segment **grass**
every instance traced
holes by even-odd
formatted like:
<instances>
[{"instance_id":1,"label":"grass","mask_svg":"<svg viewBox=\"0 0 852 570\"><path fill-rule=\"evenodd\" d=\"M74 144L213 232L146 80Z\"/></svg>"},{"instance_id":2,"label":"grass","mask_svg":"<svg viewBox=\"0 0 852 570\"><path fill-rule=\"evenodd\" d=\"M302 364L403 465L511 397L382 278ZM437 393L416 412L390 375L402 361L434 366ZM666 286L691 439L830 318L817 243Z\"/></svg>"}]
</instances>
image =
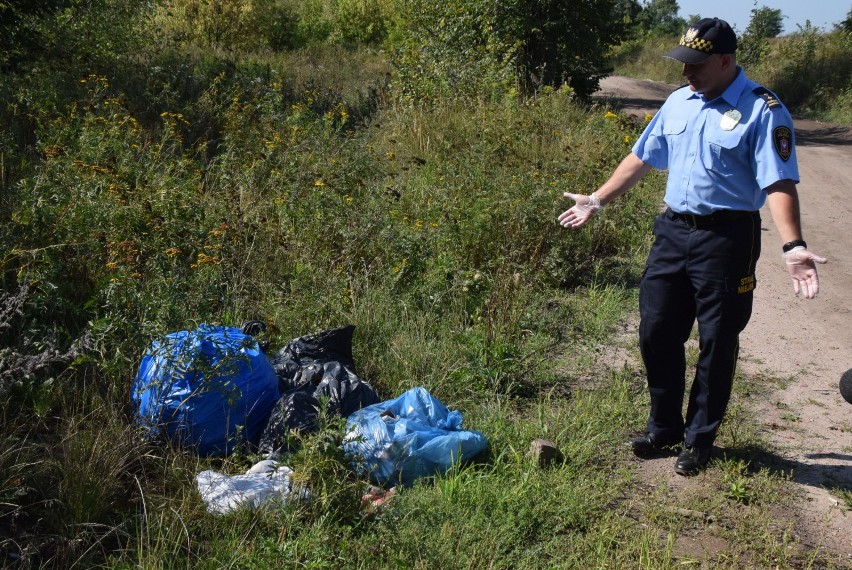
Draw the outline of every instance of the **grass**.
<instances>
[{"instance_id":1,"label":"grass","mask_svg":"<svg viewBox=\"0 0 852 570\"><path fill-rule=\"evenodd\" d=\"M192 51L138 55L158 64L76 78L80 98L67 105L40 105L25 83L2 85L33 104L37 139L4 185L0 325L8 367L1 369L0 556L21 568L382 568L386 567L607 568L669 568L693 562L722 567L814 567L828 558L803 555L779 510L789 499L786 474L760 465L767 451L747 410L760 382L744 377L719 441L727 454L682 492L644 479L623 441L643 426L648 403L630 324L635 321L636 289L663 187L663 176L652 175L581 231L562 230L556 222L565 191L586 192L600 184L628 150L638 128L620 114L579 105L568 90L545 91L534 99L490 103L447 100L421 106L399 104L385 85L385 60L378 52L317 52L244 58ZM421 384L488 437L489 449L474 461L400 491L383 513L367 517L359 511L364 486L337 452L342 426L332 421L285 459L315 497L309 502L218 517L208 514L195 489L195 474L204 468L239 474L259 458L240 452L226 458L199 458L186 450L146 441L134 427L128 392L141 356L151 339L204 322L233 325L255 318L264 319L272 348L308 332L353 323L358 371L388 398ZM527 453L532 440L543 437L556 442L565 460L541 469ZM702 554L689 552L683 540L710 537L720 546ZM173 77L166 90L155 89L162 77ZM677 508L708 514L696 520Z\"/></svg>"},{"instance_id":2,"label":"grass","mask_svg":"<svg viewBox=\"0 0 852 570\"><path fill-rule=\"evenodd\" d=\"M852 509L852 492L847 489L837 489L836 494L840 499L844 505L846 509Z\"/></svg>"}]
</instances>

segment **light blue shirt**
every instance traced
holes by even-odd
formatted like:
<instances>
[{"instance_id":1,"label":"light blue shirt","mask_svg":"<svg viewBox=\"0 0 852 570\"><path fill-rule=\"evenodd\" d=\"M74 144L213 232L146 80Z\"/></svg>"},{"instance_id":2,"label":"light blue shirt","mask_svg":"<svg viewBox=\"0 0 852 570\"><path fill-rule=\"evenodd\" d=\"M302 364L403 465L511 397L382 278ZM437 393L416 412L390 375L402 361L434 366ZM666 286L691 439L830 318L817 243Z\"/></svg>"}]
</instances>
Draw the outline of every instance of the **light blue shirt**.
<instances>
[{"instance_id":1,"label":"light blue shirt","mask_svg":"<svg viewBox=\"0 0 852 570\"><path fill-rule=\"evenodd\" d=\"M754 91L761 86L746 77L740 67L734 80L720 96L710 102L685 86L672 93L646 128L632 150L643 162L656 168L669 170L664 202L675 212L703 215L719 210L758 210L766 200L766 188L780 180L789 179L798 184L799 178L794 140L792 119L787 109L769 93L770 102Z\"/></svg>"}]
</instances>

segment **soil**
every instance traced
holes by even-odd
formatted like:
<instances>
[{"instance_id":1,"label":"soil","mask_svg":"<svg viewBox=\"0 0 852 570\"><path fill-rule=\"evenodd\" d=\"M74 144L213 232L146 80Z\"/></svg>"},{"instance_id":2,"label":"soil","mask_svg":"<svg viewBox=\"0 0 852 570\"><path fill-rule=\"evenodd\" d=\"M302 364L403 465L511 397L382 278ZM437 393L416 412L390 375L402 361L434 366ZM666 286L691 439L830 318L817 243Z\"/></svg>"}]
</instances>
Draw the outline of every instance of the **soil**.
<instances>
[{"instance_id":1,"label":"soil","mask_svg":"<svg viewBox=\"0 0 852 570\"><path fill-rule=\"evenodd\" d=\"M794 117L800 178L799 189L804 237L812 251L829 259L829 264L818 266L821 292L811 301L796 296L780 257L781 243L767 207L762 210L763 254L758 264L753 317L741 337L740 370L758 378L785 380L781 382L767 380L768 394L748 404L760 424L763 437L771 443L771 457L762 459L791 473L796 499L778 517L792 521L792 529L803 546L826 552L838 567L852 567L852 514L840 493L852 494L852 406L841 398L838 385L841 374L852 367L852 233L846 224L852 219L852 129ZM614 76L603 79L597 97L610 101L627 113L643 119L647 113L654 113L676 85ZM700 476L689 481L672 473L672 458L640 462L644 480L673 487L700 483Z\"/></svg>"}]
</instances>

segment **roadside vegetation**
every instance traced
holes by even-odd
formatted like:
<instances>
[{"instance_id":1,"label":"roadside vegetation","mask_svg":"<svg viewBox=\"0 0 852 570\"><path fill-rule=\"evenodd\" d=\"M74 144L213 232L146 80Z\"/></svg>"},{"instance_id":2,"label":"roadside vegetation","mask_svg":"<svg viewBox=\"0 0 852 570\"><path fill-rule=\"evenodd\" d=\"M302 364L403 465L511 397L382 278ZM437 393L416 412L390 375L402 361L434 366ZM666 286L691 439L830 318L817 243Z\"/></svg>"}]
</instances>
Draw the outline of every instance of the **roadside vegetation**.
<instances>
[{"instance_id":1,"label":"roadside vegetation","mask_svg":"<svg viewBox=\"0 0 852 570\"><path fill-rule=\"evenodd\" d=\"M801 548L788 523L772 514L789 499L783 464L774 463L745 411L732 414L719 443L727 450L686 498L666 497L637 476L624 440L645 424L644 381L630 329L638 281L665 178L653 174L583 231L561 231L556 222L564 191L585 192L599 184L629 149L643 125L589 100L607 65L603 46L631 40L631 21L644 21L631 3L600 1L583 13L544 2L530 24L528 3L461 1L394 3L390 0L200 2L196 0L143 3L130 0L47 0L0 3L0 32L11 41L0 54L0 219L5 230L0 234L0 565L21 568L383 568L387 567L664 568L710 560L714 567L831 567L830 554ZM465 417L464 426L486 434L490 448L472 463L404 490L378 515L364 516L359 503L367 482L355 478L329 441L340 441L342 426L332 418L286 460L315 497L310 502L216 518L206 513L193 479L202 468L240 474L258 458L244 452L216 460L144 441L134 426L128 390L150 340L206 322L237 326L254 318L268 323L265 339L274 350L297 336L354 323L357 371L388 399L420 384ZM556 441L564 460L542 469L527 452L535 437ZM740 378L736 406L745 407L766 379ZM545 48L563 37L594 38L595 49ZM702 554L684 548L682 538L712 536L715 547ZM850 45L836 31L837 58Z\"/></svg>"},{"instance_id":2,"label":"roadside vegetation","mask_svg":"<svg viewBox=\"0 0 852 570\"><path fill-rule=\"evenodd\" d=\"M752 18L746 30L739 32L738 62L751 78L773 90L796 116L817 119L848 126L852 124L852 11L843 22L838 22L831 31L823 31L814 27L808 21L793 32L779 37L783 15L780 10L764 7L752 9ZM639 28L629 39L612 48L611 53L616 74L667 82L673 85L684 84L680 64L660 57L677 39L679 32L667 33L665 29L643 31Z\"/></svg>"}]
</instances>

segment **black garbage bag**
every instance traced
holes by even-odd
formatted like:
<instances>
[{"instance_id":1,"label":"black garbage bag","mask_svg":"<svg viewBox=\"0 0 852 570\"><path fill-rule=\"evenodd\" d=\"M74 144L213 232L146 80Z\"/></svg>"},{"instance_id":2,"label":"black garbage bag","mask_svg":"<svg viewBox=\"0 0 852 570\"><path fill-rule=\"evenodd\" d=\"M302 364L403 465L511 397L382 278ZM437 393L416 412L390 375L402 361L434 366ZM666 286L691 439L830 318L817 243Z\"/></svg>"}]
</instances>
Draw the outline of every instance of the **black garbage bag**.
<instances>
[{"instance_id":1,"label":"black garbage bag","mask_svg":"<svg viewBox=\"0 0 852 570\"><path fill-rule=\"evenodd\" d=\"M292 340L270 359L277 377L281 398L273 411L259 442L259 451L265 453L281 451L286 445L288 432L295 431L310 433L318 430L317 419L323 398L327 398L325 413L345 417L362 408L380 402L380 397L372 386L357 375L352 353L352 339L355 327L350 325L324 331Z\"/></svg>"}]
</instances>

